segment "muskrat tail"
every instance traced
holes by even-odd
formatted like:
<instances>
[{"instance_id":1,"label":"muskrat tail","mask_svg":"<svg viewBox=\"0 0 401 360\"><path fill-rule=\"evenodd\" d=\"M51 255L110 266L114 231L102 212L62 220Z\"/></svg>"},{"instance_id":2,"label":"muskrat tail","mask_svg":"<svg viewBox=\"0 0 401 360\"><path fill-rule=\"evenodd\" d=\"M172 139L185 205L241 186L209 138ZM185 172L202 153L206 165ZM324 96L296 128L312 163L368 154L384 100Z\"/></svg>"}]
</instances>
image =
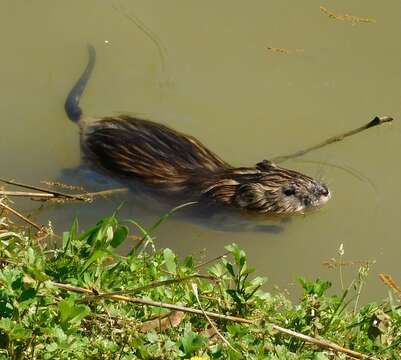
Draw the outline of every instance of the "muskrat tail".
<instances>
[{"instance_id":1,"label":"muskrat tail","mask_svg":"<svg viewBox=\"0 0 401 360\"><path fill-rule=\"evenodd\" d=\"M92 45L88 44L88 48L89 60L87 65L84 71L79 79L68 94L64 107L67 115L72 122L78 122L82 115L82 111L79 105L79 102L88 81L91 75L95 65L96 59L96 53L95 49Z\"/></svg>"}]
</instances>

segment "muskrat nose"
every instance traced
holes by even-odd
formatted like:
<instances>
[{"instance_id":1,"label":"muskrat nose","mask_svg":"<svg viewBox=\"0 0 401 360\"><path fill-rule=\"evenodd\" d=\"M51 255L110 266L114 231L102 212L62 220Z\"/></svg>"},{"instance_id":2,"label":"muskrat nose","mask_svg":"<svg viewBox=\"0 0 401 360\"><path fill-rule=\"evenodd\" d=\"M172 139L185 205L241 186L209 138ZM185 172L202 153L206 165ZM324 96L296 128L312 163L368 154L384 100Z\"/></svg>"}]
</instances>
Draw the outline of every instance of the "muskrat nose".
<instances>
[{"instance_id":1,"label":"muskrat nose","mask_svg":"<svg viewBox=\"0 0 401 360\"><path fill-rule=\"evenodd\" d=\"M329 195L329 191L327 187L328 186L322 185L322 193L324 196L328 196Z\"/></svg>"}]
</instances>

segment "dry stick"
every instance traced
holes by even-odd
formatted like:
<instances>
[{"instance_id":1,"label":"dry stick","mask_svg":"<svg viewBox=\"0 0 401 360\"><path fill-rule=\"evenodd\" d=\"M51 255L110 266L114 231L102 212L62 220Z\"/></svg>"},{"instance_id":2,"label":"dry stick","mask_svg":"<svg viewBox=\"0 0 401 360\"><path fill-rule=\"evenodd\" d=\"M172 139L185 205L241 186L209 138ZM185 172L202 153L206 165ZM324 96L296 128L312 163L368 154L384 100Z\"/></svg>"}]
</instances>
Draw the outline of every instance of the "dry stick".
<instances>
[{"instance_id":1,"label":"dry stick","mask_svg":"<svg viewBox=\"0 0 401 360\"><path fill-rule=\"evenodd\" d=\"M324 141L318 144L302 150L300 150L291 154L282 156L275 157L271 159L274 162L278 163L286 161L290 159L299 157L314 150L320 149L321 148L332 143L341 141L347 137L351 136L368 129L372 127L378 126L393 121L393 118L387 116L381 117L376 117L366 124L360 127L350 131L331 137Z\"/></svg>"},{"instance_id":2,"label":"dry stick","mask_svg":"<svg viewBox=\"0 0 401 360\"><path fill-rule=\"evenodd\" d=\"M41 198L50 199L55 197L55 195L50 193L29 192L19 191L9 191L3 190L5 191L0 191L0 195L6 196L25 197Z\"/></svg>"},{"instance_id":3,"label":"dry stick","mask_svg":"<svg viewBox=\"0 0 401 360\"><path fill-rule=\"evenodd\" d=\"M18 217L31 225L40 231L44 228L40 226L35 223L26 217L10 207L6 205L2 202L0 200L0 206L12 213Z\"/></svg>"},{"instance_id":4,"label":"dry stick","mask_svg":"<svg viewBox=\"0 0 401 360\"><path fill-rule=\"evenodd\" d=\"M63 195L56 195L52 193L38 192L34 192L12 191L7 191L3 190L5 191L0 191L0 195L9 196L23 197L27 197L41 199L47 199L62 198ZM128 192L130 190L127 188L118 188L114 189L96 192L81 194L76 194L68 195L70 200L74 200L85 201L86 198L101 196L105 197L106 196L116 193L124 192ZM12 184L18 186L18 185Z\"/></svg>"},{"instance_id":5,"label":"dry stick","mask_svg":"<svg viewBox=\"0 0 401 360\"><path fill-rule=\"evenodd\" d=\"M96 294L93 290L50 281L49 284L64 290L96 296L99 296L113 300L122 301L139 304L158 307L195 314L203 316L206 314L211 318L236 322L250 324L257 324L257 320L253 320L206 311L165 303L133 297L121 295L110 295L96 291ZM363 360L363 359L378 360L379 359L342 347L334 343L321 339L317 339L271 323L271 328L277 331L294 337L313 344L319 347L336 352L343 353L350 357Z\"/></svg>"},{"instance_id":6,"label":"dry stick","mask_svg":"<svg viewBox=\"0 0 401 360\"><path fill-rule=\"evenodd\" d=\"M0 181L8 184L25 188L29 189L34 190L40 191L44 193L53 194L55 198L56 197L61 197L75 199L84 200L83 196L77 195L72 195L61 192L51 190L40 187L34 186L29 185L13 181L14 180L8 180L0 178Z\"/></svg>"},{"instance_id":7,"label":"dry stick","mask_svg":"<svg viewBox=\"0 0 401 360\"><path fill-rule=\"evenodd\" d=\"M105 196L103 197L117 193L125 193L129 191L129 189L127 188L116 188L114 189L106 190L95 192L90 193L86 193L84 196L94 197L101 196Z\"/></svg>"}]
</instances>

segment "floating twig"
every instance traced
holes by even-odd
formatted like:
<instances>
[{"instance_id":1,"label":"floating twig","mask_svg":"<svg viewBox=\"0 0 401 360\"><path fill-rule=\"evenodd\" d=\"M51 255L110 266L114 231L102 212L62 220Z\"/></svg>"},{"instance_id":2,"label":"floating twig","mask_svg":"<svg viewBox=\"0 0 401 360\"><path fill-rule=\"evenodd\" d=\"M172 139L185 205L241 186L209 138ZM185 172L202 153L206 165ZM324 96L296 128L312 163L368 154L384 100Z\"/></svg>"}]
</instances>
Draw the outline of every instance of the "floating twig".
<instances>
[{"instance_id":1,"label":"floating twig","mask_svg":"<svg viewBox=\"0 0 401 360\"><path fill-rule=\"evenodd\" d=\"M87 193L84 195L82 196L86 196L90 198L97 197L105 197L118 193L125 193L129 191L129 189L127 188L116 188L114 189L106 190L95 192L91 192Z\"/></svg>"},{"instance_id":2,"label":"floating twig","mask_svg":"<svg viewBox=\"0 0 401 360\"><path fill-rule=\"evenodd\" d=\"M344 267L349 266L359 266L372 265L376 263L376 261L374 260L367 260L347 261L340 261L334 258L332 258L323 262L322 261L322 265L328 267L326 268L332 269Z\"/></svg>"},{"instance_id":3,"label":"floating twig","mask_svg":"<svg viewBox=\"0 0 401 360\"><path fill-rule=\"evenodd\" d=\"M282 156L275 157L271 159L274 162L278 163L302 156L314 150L316 150L336 142L342 141L347 137L351 136L368 129L377 126L392 122L393 118L387 116L381 117L376 117L366 124L353 130L345 132L335 136L329 138L322 142L318 144L302 150L297 151L291 154Z\"/></svg>"},{"instance_id":4,"label":"floating twig","mask_svg":"<svg viewBox=\"0 0 401 360\"><path fill-rule=\"evenodd\" d=\"M364 18L357 16L345 14L343 15L339 15L334 13L330 11L326 8L322 6L320 6L320 10L330 18L341 21L345 21L350 22L354 25L358 23L376 23L375 19Z\"/></svg>"},{"instance_id":5,"label":"floating twig","mask_svg":"<svg viewBox=\"0 0 401 360\"><path fill-rule=\"evenodd\" d=\"M46 200L57 199L71 200L86 201L90 200L95 197L106 197L113 194L118 193L128 192L130 190L127 188L118 188L114 189L106 190L96 192L80 194L55 194L52 192L34 192L12 191L0 191L0 195L8 196L23 197L29 197L29 198ZM68 199L64 198L64 195L68 195ZM12 184L16 186L20 186L16 184ZM26 187L26 185L21 186Z\"/></svg>"},{"instance_id":6,"label":"floating twig","mask_svg":"<svg viewBox=\"0 0 401 360\"><path fill-rule=\"evenodd\" d=\"M48 186L57 187L64 189L71 190L79 191L83 193L85 190L82 186L78 186L67 184L57 181L50 181L46 180L40 182Z\"/></svg>"},{"instance_id":7,"label":"floating twig","mask_svg":"<svg viewBox=\"0 0 401 360\"><path fill-rule=\"evenodd\" d=\"M252 320L234 316L220 314L218 313L192 308L145 299L120 295L108 295L107 293L79 287L50 281L48 283L58 288L68 291L90 295L97 297L106 298L111 300L128 302L138 304L157 307L160 307L172 310L185 312L203 316L206 314L210 318L248 324L258 324L258 320ZM319 339L288 329L287 329L275 324L270 324L271 328L276 331L286 334L325 349L333 351L337 353L343 353L350 357L357 359L361 359L380 360L375 357L363 354L340 346L335 343L323 339Z\"/></svg>"},{"instance_id":8,"label":"floating twig","mask_svg":"<svg viewBox=\"0 0 401 360\"><path fill-rule=\"evenodd\" d=\"M84 200L84 197L81 195L72 195L61 192L48 189L40 187L29 185L17 182L12 180L8 180L0 178L0 181L4 183L12 185L29 189L39 191L43 193L53 194L54 197L68 198L71 199L80 200Z\"/></svg>"},{"instance_id":9,"label":"floating twig","mask_svg":"<svg viewBox=\"0 0 401 360\"><path fill-rule=\"evenodd\" d=\"M292 50L284 48L280 48L267 46L267 49L273 52L281 54L289 54L294 53L292 52L299 53L304 52L304 49L298 49Z\"/></svg>"},{"instance_id":10,"label":"floating twig","mask_svg":"<svg viewBox=\"0 0 401 360\"><path fill-rule=\"evenodd\" d=\"M4 209L10 212L16 216L29 224L37 229L37 230L42 231L44 228L44 226L40 226L23 215L14 209L5 204L1 201L0 202L0 206Z\"/></svg>"},{"instance_id":11,"label":"floating twig","mask_svg":"<svg viewBox=\"0 0 401 360\"><path fill-rule=\"evenodd\" d=\"M0 191L0 196L7 196L22 197L39 198L50 199L56 197L52 194L48 193L35 192L15 191L9 191L3 190L5 191Z\"/></svg>"}]
</instances>

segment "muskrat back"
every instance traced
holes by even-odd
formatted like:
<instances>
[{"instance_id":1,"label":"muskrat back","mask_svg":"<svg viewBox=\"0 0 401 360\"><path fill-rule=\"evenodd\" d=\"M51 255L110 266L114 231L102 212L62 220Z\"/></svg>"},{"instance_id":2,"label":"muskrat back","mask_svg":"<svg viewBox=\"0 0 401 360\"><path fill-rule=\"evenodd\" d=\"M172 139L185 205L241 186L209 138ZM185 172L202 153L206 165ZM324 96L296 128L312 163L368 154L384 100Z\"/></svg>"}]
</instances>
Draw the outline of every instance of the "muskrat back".
<instances>
[{"instance_id":1,"label":"muskrat back","mask_svg":"<svg viewBox=\"0 0 401 360\"><path fill-rule=\"evenodd\" d=\"M308 209L315 208L329 201L330 193L326 186L318 181L298 172L280 167L273 163L265 160L252 167L235 168L228 164L193 137L179 132L158 123L125 115L123 116L96 118L83 118L79 102L81 96L94 68L96 57L94 48L89 45L89 61L87 67L76 84L70 92L65 103L65 109L69 118L80 126L81 134L81 146L84 157L88 162L103 171L126 182L132 180L139 181L164 194L183 195L191 199L221 204L260 213L273 214L286 214L301 213Z\"/></svg>"}]
</instances>

